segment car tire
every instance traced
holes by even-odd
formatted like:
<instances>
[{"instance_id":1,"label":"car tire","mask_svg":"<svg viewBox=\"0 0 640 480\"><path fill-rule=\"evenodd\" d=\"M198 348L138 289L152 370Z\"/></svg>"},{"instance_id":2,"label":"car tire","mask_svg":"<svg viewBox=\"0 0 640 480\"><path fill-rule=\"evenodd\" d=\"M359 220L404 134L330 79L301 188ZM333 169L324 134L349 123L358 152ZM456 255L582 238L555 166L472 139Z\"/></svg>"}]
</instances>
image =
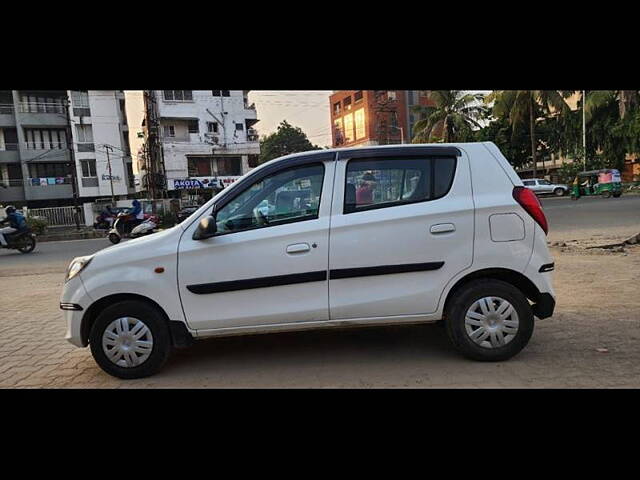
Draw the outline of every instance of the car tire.
<instances>
[{"instance_id":1,"label":"car tire","mask_svg":"<svg viewBox=\"0 0 640 480\"><path fill-rule=\"evenodd\" d=\"M466 284L455 293L455 298L448 304L445 314L445 322L448 336L456 349L467 358L479 361L504 361L516 355L528 344L534 329L534 318L531 306L522 292L510 284L499 280L489 279L477 279ZM505 309L502 314L506 318L501 320L499 310ZM486 303L486 299L492 299L490 303ZM488 313L483 315L485 308ZM486 317L481 320L479 316Z\"/></svg>"},{"instance_id":2,"label":"car tire","mask_svg":"<svg viewBox=\"0 0 640 480\"><path fill-rule=\"evenodd\" d=\"M170 354L172 346L169 328L163 314L154 307L144 302L127 300L117 303L106 308L96 319L91 329L89 340L91 352L97 364L107 373L115 377L123 379L132 379L148 377L158 372L165 364Z\"/></svg>"},{"instance_id":3,"label":"car tire","mask_svg":"<svg viewBox=\"0 0 640 480\"><path fill-rule=\"evenodd\" d=\"M553 195L560 197L565 195L565 190L561 188L556 188L553 193L555 194Z\"/></svg>"}]
</instances>

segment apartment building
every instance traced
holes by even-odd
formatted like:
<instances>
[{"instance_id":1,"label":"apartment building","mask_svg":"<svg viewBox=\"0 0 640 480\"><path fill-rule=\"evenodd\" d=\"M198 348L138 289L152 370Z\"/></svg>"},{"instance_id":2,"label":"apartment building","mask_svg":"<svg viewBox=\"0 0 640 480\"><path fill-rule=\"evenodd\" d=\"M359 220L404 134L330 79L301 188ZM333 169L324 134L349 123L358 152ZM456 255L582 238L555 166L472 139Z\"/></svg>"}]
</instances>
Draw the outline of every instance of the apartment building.
<instances>
[{"instance_id":1,"label":"apartment building","mask_svg":"<svg viewBox=\"0 0 640 480\"><path fill-rule=\"evenodd\" d=\"M232 183L258 164L260 150L258 133L253 126L258 122L255 105L249 103L248 96L249 90L163 90L154 92L160 125L160 137L169 194L175 198L184 198L198 194L209 196Z\"/></svg>"},{"instance_id":2,"label":"apartment building","mask_svg":"<svg viewBox=\"0 0 640 480\"><path fill-rule=\"evenodd\" d=\"M408 90L362 90L358 91L350 90L342 90L333 92L330 98L332 129L332 147L343 147L410 143L413 136L413 128L419 117L410 108L416 105L428 105L429 101L426 96L426 91Z\"/></svg>"},{"instance_id":3,"label":"apartment building","mask_svg":"<svg viewBox=\"0 0 640 480\"><path fill-rule=\"evenodd\" d=\"M122 197L134 192L131 158L129 149L128 128L124 106L124 93L120 91L30 91L0 91L0 204L13 203L20 206L26 205L33 208L69 205L73 205L74 179L72 168L75 168L76 186L80 202L87 202L106 197Z\"/></svg>"}]
</instances>

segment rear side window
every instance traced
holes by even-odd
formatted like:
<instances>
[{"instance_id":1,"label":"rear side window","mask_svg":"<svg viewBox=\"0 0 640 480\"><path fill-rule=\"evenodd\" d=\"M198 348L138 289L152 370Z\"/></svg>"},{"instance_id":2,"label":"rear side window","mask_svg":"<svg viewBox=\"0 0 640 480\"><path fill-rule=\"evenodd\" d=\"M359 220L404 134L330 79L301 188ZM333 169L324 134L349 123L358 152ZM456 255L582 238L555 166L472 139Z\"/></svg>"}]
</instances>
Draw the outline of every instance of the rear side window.
<instances>
[{"instance_id":1,"label":"rear side window","mask_svg":"<svg viewBox=\"0 0 640 480\"><path fill-rule=\"evenodd\" d=\"M523 181L523 184L526 186L535 186L535 181Z\"/></svg>"},{"instance_id":2,"label":"rear side window","mask_svg":"<svg viewBox=\"0 0 640 480\"><path fill-rule=\"evenodd\" d=\"M347 166L347 174L345 190L344 209L345 214L375 209L384 208L438 199L446 195L450 190L455 173L456 159L452 157L438 158L365 159L350 160Z\"/></svg>"}]
</instances>

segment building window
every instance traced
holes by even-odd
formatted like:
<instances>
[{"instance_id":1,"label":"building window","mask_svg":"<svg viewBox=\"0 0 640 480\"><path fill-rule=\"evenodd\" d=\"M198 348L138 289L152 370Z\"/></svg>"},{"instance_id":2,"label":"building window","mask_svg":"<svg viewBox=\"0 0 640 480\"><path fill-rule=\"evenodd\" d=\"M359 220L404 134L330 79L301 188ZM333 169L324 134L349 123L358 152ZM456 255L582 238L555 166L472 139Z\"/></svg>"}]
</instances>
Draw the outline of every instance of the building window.
<instances>
[{"instance_id":1,"label":"building window","mask_svg":"<svg viewBox=\"0 0 640 480\"><path fill-rule=\"evenodd\" d=\"M354 127L353 114L348 114L343 117L344 123L344 137L345 143L353 142L354 138Z\"/></svg>"},{"instance_id":2,"label":"building window","mask_svg":"<svg viewBox=\"0 0 640 480\"><path fill-rule=\"evenodd\" d=\"M189 120L188 123L188 132L191 133L195 133L195 134L199 133L199 124L198 120Z\"/></svg>"},{"instance_id":3,"label":"building window","mask_svg":"<svg viewBox=\"0 0 640 480\"><path fill-rule=\"evenodd\" d=\"M180 90L163 90L164 96L164 100L169 101L192 101L193 99L192 91Z\"/></svg>"},{"instance_id":4,"label":"building window","mask_svg":"<svg viewBox=\"0 0 640 480\"><path fill-rule=\"evenodd\" d=\"M230 91L228 91L222 90L221 92L223 97L230 97Z\"/></svg>"},{"instance_id":5,"label":"building window","mask_svg":"<svg viewBox=\"0 0 640 480\"><path fill-rule=\"evenodd\" d=\"M236 131L243 131L244 129L244 127L242 123L236 123L235 126Z\"/></svg>"},{"instance_id":6,"label":"building window","mask_svg":"<svg viewBox=\"0 0 640 480\"><path fill-rule=\"evenodd\" d=\"M334 130L335 134L334 143L337 146L342 145L344 142L343 126L342 118L339 118L334 121Z\"/></svg>"},{"instance_id":7,"label":"building window","mask_svg":"<svg viewBox=\"0 0 640 480\"><path fill-rule=\"evenodd\" d=\"M164 128L164 136L167 137L175 137L175 126L173 125L165 125Z\"/></svg>"},{"instance_id":8,"label":"building window","mask_svg":"<svg viewBox=\"0 0 640 480\"><path fill-rule=\"evenodd\" d=\"M354 95L354 103L358 103L358 102L362 101L363 97L363 92L361 91L356 91Z\"/></svg>"},{"instance_id":9,"label":"building window","mask_svg":"<svg viewBox=\"0 0 640 480\"><path fill-rule=\"evenodd\" d=\"M27 149L38 149L42 150L57 149L67 149L67 141L65 129L39 129L25 128L24 130L26 146Z\"/></svg>"},{"instance_id":10,"label":"building window","mask_svg":"<svg viewBox=\"0 0 640 480\"><path fill-rule=\"evenodd\" d=\"M222 96L225 97L230 97L230 91L226 90L214 90L213 92L212 90L212 95L218 97Z\"/></svg>"},{"instance_id":11,"label":"building window","mask_svg":"<svg viewBox=\"0 0 640 480\"><path fill-rule=\"evenodd\" d=\"M361 108L354 112L355 124L355 136L356 140L363 139L366 135L365 115L364 108Z\"/></svg>"},{"instance_id":12,"label":"building window","mask_svg":"<svg viewBox=\"0 0 640 480\"><path fill-rule=\"evenodd\" d=\"M71 175L70 164L66 163L29 163L29 170L30 178L48 178L65 177Z\"/></svg>"},{"instance_id":13,"label":"building window","mask_svg":"<svg viewBox=\"0 0 640 480\"><path fill-rule=\"evenodd\" d=\"M334 115L338 115L341 111L341 103L339 102L335 102L333 106L333 111Z\"/></svg>"},{"instance_id":14,"label":"building window","mask_svg":"<svg viewBox=\"0 0 640 480\"><path fill-rule=\"evenodd\" d=\"M221 94L221 90L216 90L212 91L212 96L219 97Z\"/></svg>"},{"instance_id":15,"label":"building window","mask_svg":"<svg viewBox=\"0 0 640 480\"><path fill-rule=\"evenodd\" d=\"M90 125L76 125L76 134L78 143L93 143L93 139L92 126Z\"/></svg>"},{"instance_id":16,"label":"building window","mask_svg":"<svg viewBox=\"0 0 640 480\"><path fill-rule=\"evenodd\" d=\"M80 160L81 165L82 175L84 177L97 177L96 164L96 159L91 159L87 160Z\"/></svg>"},{"instance_id":17,"label":"building window","mask_svg":"<svg viewBox=\"0 0 640 480\"><path fill-rule=\"evenodd\" d=\"M211 157L188 157L188 173L189 177L206 177L212 175L211 162Z\"/></svg>"},{"instance_id":18,"label":"building window","mask_svg":"<svg viewBox=\"0 0 640 480\"><path fill-rule=\"evenodd\" d=\"M238 176L242 175L241 162L241 157L217 157L216 159L217 175L224 176Z\"/></svg>"},{"instance_id":19,"label":"building window","mask_svg":"<svg viewBox=\"0 0 640 480\"><path fill-rule=\"evenodd\" d=\"M343 100L344 110L347 111L351 110L351 97L347 97Z\"/></svg>"},{"instance_id":20,"label":"building window","mask_svg":"<svg viewBox=\"0 0 640 480\"><path fill-rule=\"evenodd\" d=\"M397 96L395 91L388 91L387 94L389 100L394 101L397 99Z\"/></svg>"},{"instance_id":21,"label":"building window","mask_svg":"<svg viewBox=\"0 0 640 480\"><path fill-rule=\"evenodd\" d=\"M207 122L207 129L208 133L218 133L219 129L218 128L218 123L216 122Z\"/></svg>"}]
</instances>

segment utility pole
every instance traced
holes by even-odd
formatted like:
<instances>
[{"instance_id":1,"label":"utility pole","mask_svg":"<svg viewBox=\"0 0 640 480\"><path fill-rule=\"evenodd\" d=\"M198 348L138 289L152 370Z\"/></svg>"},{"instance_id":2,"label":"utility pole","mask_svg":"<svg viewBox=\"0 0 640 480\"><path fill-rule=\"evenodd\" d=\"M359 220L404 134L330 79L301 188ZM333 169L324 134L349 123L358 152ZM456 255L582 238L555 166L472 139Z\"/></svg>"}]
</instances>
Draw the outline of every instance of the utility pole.
<instances>
[{"instance_id":1,"label":"utility pole","mask_svg":"<svg viewBox=\"0 0 640 480\"><path fill-rule=\"evenodd\" d=\"M582 111L583 115L583 156L584 168L585 172L587 170L586 155L586 90L583 90L583 95L582 99L583 107Z\"/></svg>"},{"instance_id":2,"label":"utility pole","mask_svg":"<svg viewBox=\"0 0 640 480\"><path fill-rule=\"evenodd\" d=\"M67 97L66 104L66 121L67 119L66 131L67 147L69 151L70 159L71 163L72 183L73 200L75 213L74 218L77 230L80 230L79 217L80 219L78 200L78 189L75 156L71 125L71 121L70 112L71 102L69 97Z\"/></svg>"},{"instance_id":3,"label":"utility pole","mask_svg":"<svg viewBox=\"0 0 640 480\"><path fill-rule=\"evenodd\" d=\"M110 145L104 145L105 151L106 149L108 168L110 180L111 193L112 201L112 206L115 207L116 205L115 197L114 195L113 178L111 165L109 152L112 151L113 146L112 148Z\"/></svg>"}]
</instances>

